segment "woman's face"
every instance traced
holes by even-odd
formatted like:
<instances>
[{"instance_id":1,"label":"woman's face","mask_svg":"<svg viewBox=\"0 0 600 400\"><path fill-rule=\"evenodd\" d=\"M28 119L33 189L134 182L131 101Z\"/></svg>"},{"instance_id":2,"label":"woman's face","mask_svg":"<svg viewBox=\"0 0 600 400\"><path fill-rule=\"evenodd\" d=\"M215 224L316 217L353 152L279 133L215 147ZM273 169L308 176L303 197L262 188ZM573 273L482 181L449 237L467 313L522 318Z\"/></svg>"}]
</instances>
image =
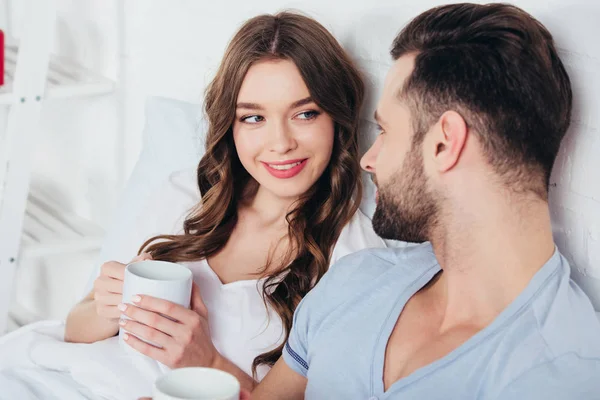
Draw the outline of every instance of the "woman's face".
<instances>
[{"instance_id":1,"label":"woman's face","mask_svg":"<svg viewBox=\"0 0 600 400\"><path fill-rule=\"evenodd\" d=\"M254 63L247 72L238 95L235 121L233 127L233 135L237 153L243 166L260 185L260 190L266 189L281 198L296 198L302 195L320 178L330 161L334 140L334 123L330 116L317 106L310 97L309 91L294 62L286 60L271 60Z\"/></svg>"}]
</instances>

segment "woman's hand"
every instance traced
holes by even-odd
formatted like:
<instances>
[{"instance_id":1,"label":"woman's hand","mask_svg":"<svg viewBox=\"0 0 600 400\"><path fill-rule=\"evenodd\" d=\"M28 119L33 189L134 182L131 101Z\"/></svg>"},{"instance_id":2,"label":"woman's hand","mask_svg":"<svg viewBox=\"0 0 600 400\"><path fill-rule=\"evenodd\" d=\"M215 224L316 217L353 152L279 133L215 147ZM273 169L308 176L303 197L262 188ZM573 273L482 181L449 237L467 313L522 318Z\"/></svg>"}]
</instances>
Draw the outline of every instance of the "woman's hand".
<instances>
[{"instance_id":1,"label":"woman's hand","mask_svg":"<svg viewBox=\"0 0 600 400\"><path fill-rule=\"evenodd\" d=\"M95 302L96 309L96 313L100 316L110 320L118 320L122 312L116 307L122 302L122 295L124 272L127 265L114 261L104 263L101 267L101 272L98 278L94 281L93 294L93 298ZM152 259L151 255L147 253L142 253L134 258L131 262Z\"/></svg>"},{"instance_id":2,"label":"woman's hand","mask_svg":"<svg viewBox=\"0 0 600 400\"><path fill-rule=\"evenodd\" d=\"M182 306L162 299L144 295L134 297L134 305L120 305L121 311L132 320L121 320L120 324L129 334L123 335L126 343L138 351L154 359L171 368L178 368L190 366L213 367L218 365L221 357L214 346L211 339L208 320L208 312L203 302L197 285L193 283L191 301L191 310ZM161 348L146 343L136 337L138 337L155 344Z\"/></svg>"}]
</instances>

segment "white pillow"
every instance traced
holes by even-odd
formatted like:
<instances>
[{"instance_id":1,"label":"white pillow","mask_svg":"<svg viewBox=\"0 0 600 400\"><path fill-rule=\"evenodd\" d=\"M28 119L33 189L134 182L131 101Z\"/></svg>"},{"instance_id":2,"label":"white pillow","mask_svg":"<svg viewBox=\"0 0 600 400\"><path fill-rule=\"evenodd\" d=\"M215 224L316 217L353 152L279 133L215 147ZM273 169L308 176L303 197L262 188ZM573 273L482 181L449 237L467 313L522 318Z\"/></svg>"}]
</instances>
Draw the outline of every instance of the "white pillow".
<instances>
[{"instance_id":1,"label":"white pillow","mask_svg":"<svg viewBox=\"0 0 600 400\"><path fill-rule=\"evenodd\" d=\"M142 209L146 198L156 192L162 183L166 181L172 172L196 166L204 150L204 126L202 117L203 113L201 105L160 97L151 97L146 100L142 151L117 204L112 221L108 227L98 261L103 262L110 259L111 255L117 253L124 236L128 234L134 226L137 215L136 211ZM84 295L89 291L92 281L97 277L93 276L87 286Z\"/></svg>"}]
</instances>

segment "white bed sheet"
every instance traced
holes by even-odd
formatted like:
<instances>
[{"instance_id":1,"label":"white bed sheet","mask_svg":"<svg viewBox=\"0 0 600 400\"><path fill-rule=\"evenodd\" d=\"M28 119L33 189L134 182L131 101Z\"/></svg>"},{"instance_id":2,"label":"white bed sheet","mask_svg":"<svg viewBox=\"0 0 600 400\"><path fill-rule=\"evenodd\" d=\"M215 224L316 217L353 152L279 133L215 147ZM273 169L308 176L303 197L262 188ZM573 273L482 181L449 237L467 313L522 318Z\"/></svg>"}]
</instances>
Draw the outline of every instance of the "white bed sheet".
<instances>
[{"instance_id":1,"label":"white bed sheet","mask_svg":"<svg viewBox=\"0 0 600 400\"><path fill-rule=\"evenodd\" d=\"M133 351L126 351L120 347L117 336L92 344L77 344L63 342L64 323L57 321L43 321L22 328L0 338L0 400L71 399L107 400L134 399L151 395L154 381L165 372L165 368L155 361Z\"/></svg>"}]
</instances>

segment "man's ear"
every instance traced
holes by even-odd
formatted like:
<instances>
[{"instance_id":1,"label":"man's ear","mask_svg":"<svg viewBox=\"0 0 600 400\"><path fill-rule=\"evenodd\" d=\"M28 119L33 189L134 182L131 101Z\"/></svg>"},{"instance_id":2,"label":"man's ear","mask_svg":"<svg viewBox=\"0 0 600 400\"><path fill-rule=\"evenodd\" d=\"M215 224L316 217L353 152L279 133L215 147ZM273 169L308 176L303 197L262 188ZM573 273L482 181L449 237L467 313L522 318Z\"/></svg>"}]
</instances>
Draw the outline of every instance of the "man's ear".
<instances>
[{"instance_id":1,"label":"man's ear","mask_svg":"<svg viewBox=\"0 0 600 400\"><path fill-rule=\"evenodd\" d=\"M434 148L434 153L433 158L439 172L446 172L453 168L459 160L465 146L467 137L468 130L466 122L460 114L454 111L446 111L438 121L438 131L433 144Z\"/></svg>"}]
</instances>

